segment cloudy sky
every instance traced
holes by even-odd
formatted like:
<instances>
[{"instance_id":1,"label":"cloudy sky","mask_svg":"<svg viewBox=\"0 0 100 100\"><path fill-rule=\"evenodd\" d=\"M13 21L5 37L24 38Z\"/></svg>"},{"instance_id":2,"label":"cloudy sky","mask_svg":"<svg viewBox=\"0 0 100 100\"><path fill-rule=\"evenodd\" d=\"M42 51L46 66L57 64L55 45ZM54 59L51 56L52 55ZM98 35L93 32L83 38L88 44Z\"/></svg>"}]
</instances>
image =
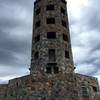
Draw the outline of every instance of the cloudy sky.
<instances>
[{"instance_id":1,"label":"cloudy sky","mask_svg":"<svg viewBox=\"0 0 100 100\"><path fill-rule=\"evenodd\" d=\"M0 18L0 83L7 83L7 80L24 75L29 74L29 70L28 69L30 66L31 47L32 31L32 26L33 6L33 1L35 0L0 0L0 13L1 11ZM70 26L71 37L73 54L75 66L77 67L76 72L88 75L90 75L98 77L100 82L100 6L99 8L100 0L68 0L68 11Z\"/></svg>"}]
</instances>

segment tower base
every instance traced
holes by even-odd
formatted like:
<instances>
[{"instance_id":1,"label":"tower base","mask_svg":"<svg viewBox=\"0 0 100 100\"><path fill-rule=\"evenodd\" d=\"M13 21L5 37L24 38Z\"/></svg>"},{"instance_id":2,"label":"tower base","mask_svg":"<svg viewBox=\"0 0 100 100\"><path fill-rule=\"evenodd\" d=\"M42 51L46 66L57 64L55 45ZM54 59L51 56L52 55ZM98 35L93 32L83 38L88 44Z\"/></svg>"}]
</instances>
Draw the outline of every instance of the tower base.
<instances>
[{"instance_id":1,"label":"tower base","mask_svg":"<svg viewBox=\"0 0 100 100\"><path fill-rule=\"evenodd\" d=\"M41 78L37 76L36 79L32 79L32 88L31 86L32 90L31 93L30 100L34 100L32 99L37 100L79 100L78 97L77 85L75 75L74 75L71 73L68 73L64 74L60 74L52 76L45 76L45 77L41 75L38 75L41 76Z\"/></svg>"},{"instance_id":2,"label":"tower base","mask_svg":"<svg viewBox=\"0 0 100 100\"><path fill-rule=\"evenodd\" d=\"M99 91L99 87L97 78L92 77L79 74L73 73L61 73L54 75L44 75L40 73L38 73L35 77L35 74L25 76L11 80L9 82L7 89L4 94L6 95L7 93L7 98L10 100L84 100L98 100L100 99L98 94L100 94L98 91ZM85 87L85 92L84 90ZM83 87L84 85L84 89ZM87 99L84 99L85 98Z\"/></svg>"}]
</instances>

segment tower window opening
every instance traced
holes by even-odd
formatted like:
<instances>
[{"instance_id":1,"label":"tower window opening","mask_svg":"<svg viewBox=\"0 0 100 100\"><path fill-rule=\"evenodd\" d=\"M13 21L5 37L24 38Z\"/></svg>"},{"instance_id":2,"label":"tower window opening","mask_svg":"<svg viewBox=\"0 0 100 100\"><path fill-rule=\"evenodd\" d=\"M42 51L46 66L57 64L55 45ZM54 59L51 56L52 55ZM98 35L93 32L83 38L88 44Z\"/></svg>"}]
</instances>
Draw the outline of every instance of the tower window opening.
<instances>
[{"instance_id":1,"label":"tower window opening","mask_svg":"<svg viewBox=\"0 0 100 100\"><path fill-rule=\"evenodd\" d=\"M47 24L55 24L55 18L47 18Z\"/></svg>"},{"instance_id":2,"label":"tower window opening","mask_svg":"<svg viewBox=\"0 0 100 100\"><path fill-rule=\"evenodd\" d=\"M61 7L61 13L65 15L66 14L66 10L65 9Z\"/></svg>"},{"instance_id":3,"label":"tower window opening","mask_svg":"<svg viewBox=\"0 0 100 100\"><path fill-rule=\"evenodd\" d=\"M59 73L59 68L58 68L56 63L48 63L48 67L46 67L46 73L50 74L54 73L55 74Z\"/></svg>"},{"instance_id":4,"label":"tower window opening","mask_svg":"<svg viewBox=\"0 0 100 100\"><path fill-rule=\"evenodd\" d=\"M68 36L65 34L63 34L63 39L64 41L68 41Z\"/></svg>"},{"instance_id":5,"label":"tower window opening","mask_svg":"<svg viewBox=\"0 0 100 100\"><path fill-rule=\"evenodd\" d=\"M47 32L47 38L50 39L55 39L56 37L56 32Z\"/></svg>"},{"instance_id":6,"label":"tower window opening","mask_svg":"<svg viewBox=\"0 0 100 100\"><path fill-rule=\"evenodd\" d=\"M56 60L55 49L49 49L49 60L51 61L55 61Z\"/></svg>"},{"instance_id":7,"label":"tower window opening","mask_svg":"<svg viewBox=\"0 0 100 100\"><path fill-rule=\"evenodd\" d=\"M94 92L97 92L97 87L93 86L92 87Z\"/></svg>"},{"instance_id":8,"label":"tower window opening","mask_svg":"<svg viewBox=\"0 0 100 100\"><path fill-rule=\"evenodd\" d=\"M35 38L35 42L38 42L40 39L40 35L37 35Z\"/></svg>"},{"instance_id":9,"label":"tower window opening","mask_svg":"<svg viewBox=\"0 0 100 100\"><path fill-rule=\"evenodd\" d=\"M71 58L69 56L69 52L67 51L65 51L65 58Z\"/></svg>"},{"instance_id":10,"label":"tower window opening","mask_svg":"<svg viewBox=\"0 0 100 100\"><path fill-rule=\"evenodd\" d=\"M52 70L50 66L48 67L46 67L46 73L51 74L52 72Z\"/></svg>"},{"instance_id":11,"label":"tower window opening","mask_svg":"<svg viewBox=\"0 0 100 100\"><path fill-rule=\"evenodd\" d=\"M40 9L39 7L36 11L36 15L38 15L40 13Z\"/></svg>"},{"instance_id":12,"label":"tower window opening","mask_svg":"<svg viewBox=\"0 0 100 100\"><path fill-rule=\"evenodd\" d=\"M54 71L55 75L57 73L59 73L59 69L56 65L56 68L54 65Z\"/></svg>"},{"instance_id":13,"label":"tower window opening","mask_svg":"<svg viewBox=\"0 0 100 100\"><path fill-rule=\"evenodd\" d=\"M46 10L50 10L48 11L54 10L54 5L47 5L46 8Z\"/></svg>"},{"instance_id":14,"label":"tower window opening","mask_svg":"<svg viewBox=\"0 0 100 100\"><path fill-rule=\"evenodd\" d=\"M66 1L65 0L61 0L62 2L62 3L66 4Z\"/></svg>"},{"instance_id":15,"label":"tower window opening","mask_svg":"<svg viewBox=\"0 0 100 100\"><path fill-rule=\"evenodd\" d=\"M17 88L19 84L18 85L18 81L16 84Z\"/></svg>"},{"instance_id":16,"label":"tower window opening","mask_svg":"<svg viewBox=\"0 0 100 100\"><path fill-rule=\"evenodd\" d=\"M39 52L35 52L34 57L34 58L36 61L39 57Z\"/></svg>"},{"instance_id":17,"label":"tower window opening","mask_svg":"<svg viewBox=\"0 0 100 100\"><path fill-rule=\"evenodd\" d=\"M44 97L42 98L40 99L42 100L46 100L46 98Z\"/></svg>"},{"instance_id":18,"label":"tower window opening","mask_svg":"<svg viewBox=\"0 0 100 100\"><path fill-rule=\"evenodd\" d=\"M36 27L40 27L40 21L37 21L36 23Z\"/></svg>"},{"instance_id":19,"label":"tower window opening","mask_svg":"<svg viewBox=\"0 0 100 100\"><path fill-rule=\"evenodd\" d=\"M65 27L67 27L66 22L62 20L62 25Z\"/></svg>"}]
</instances>

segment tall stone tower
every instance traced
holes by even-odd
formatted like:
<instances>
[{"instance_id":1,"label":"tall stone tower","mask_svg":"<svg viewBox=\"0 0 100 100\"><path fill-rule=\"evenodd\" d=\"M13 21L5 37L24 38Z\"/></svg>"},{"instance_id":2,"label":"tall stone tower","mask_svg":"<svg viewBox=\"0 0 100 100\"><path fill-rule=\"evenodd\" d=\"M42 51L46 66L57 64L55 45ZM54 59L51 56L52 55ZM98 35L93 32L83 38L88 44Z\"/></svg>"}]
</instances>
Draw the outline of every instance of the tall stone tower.
<instances>
[{"instance_id":1,"label":"tall stone tower","mask_svg":"<svg viewBox=\"0 0 100 100\"><path fill-rule=\"evenodd\" d=\"M70 36L69 29L68 21L68 17L66 9L66 1L64 0L36 0L34 4L34 18L33 33L32 50L31 70L32 75L33 74L35 74L38 72L43 72L43 73L48 75L52 75L60 73L66 73L73 72L74 70L72 55L71 48Z\"/></svg>"},{"instance_id":2,"label":"tall stone tower","mask_svg":"<svg viewBox=\"0 0 100 100\"><path fill-rule=\"evenodd\" d=\"M75 78L73 74L74 72L73 57L72 59L71 45L69 29L68 18L66 7L66 1L64 0L36 0L34 3L34 18L33 31L32 50L32 55L30 72L32 76L34 82L36 82L37 88L35 87L36 88L33 94L35 98L35 100L78 100L77 97L79 96L76 96L77 94L75 87L76 87ZM38 99L39 96L42 99Z\"/></svg>"}]
</instances>

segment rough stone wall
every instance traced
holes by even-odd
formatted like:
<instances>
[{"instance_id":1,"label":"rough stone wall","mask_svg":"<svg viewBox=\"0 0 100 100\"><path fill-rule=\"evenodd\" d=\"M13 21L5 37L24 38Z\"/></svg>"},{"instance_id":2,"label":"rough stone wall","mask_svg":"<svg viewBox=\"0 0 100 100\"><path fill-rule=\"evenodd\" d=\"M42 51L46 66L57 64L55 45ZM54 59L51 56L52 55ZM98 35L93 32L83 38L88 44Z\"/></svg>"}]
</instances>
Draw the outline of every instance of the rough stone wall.
<instances>
[{"instance_id":1,"label":"rough stone wall","mask_svg":"<svg viewBox=\"0 0 100 100\"><path fill-rule=\"evenodd\" d=\"M7 91L7 86L9 85L5 84L0 84L0 99L6 97Z\"/></svg>"},{"instance_id":2,"label":"rough stone wall","mask_svg":"<svg viewBox=\"0 0 100 100\"><path fill-rule=\"evenodd\" d=\"M25 76L11 80L9 81L7 94L7 98L13 100L28 100L27 97L28 99L28 95L30 92L30 85L32 85L30 82L30 77L32 76L28 75L26 76Z\"/></svg>"},{"instance_id":3,"label":"rough stone wall","mask_svg":"<svg viewBox=\"0 0 100 100\"><path fill-rule=\"evenodd\" d=\"M49 77L51 76L48 77L41 75L42 78L38 77L32 80L35 82L33 82L34 86L33 84L34 89L32 94L35 99L33 100L43 100L41 99L46 100L80 100L78 99L77 88L74 87L76 87L75 76L72 75L74 74L70 74L66 73L68 74L59 74L52 77L53 76Z\"/></svg>"},{"instance_id":4,"label":"rough stone wall","mask_svg":"<svg viewBox=\"0 0 100 100\"><path fill-rule=\"evenodd\" d=\"M99 85L98 85L98 81L97 78L94 77L91 77L91 76L81 75L81 74L76 74L77 84L78 85L78 94L79 94L80 100L85 100L83 98L84 95L86 97L87 96L89 98L89 100L100 100L98 98ZM85 91L82 90L82 87L87 89ZM87 95L85 94L84 93L87 93ZM87 98L86 100L88 100ZM83 93L83 92L85 92ZM83 91L83 92L82 92Z\"/></svg>"},{"instance_id":5,"label":"rough stone wall","mask_svg":"<svg viewBox=\"0 0 100 100\"><path fill-rule=\"evenodd\" d=\"M100 100L100 89L97 93L96 97L99 98L96 100Z\"/></svg>"},{"instance_id":6,"label":"rough stone wall","mask_svg":"<svg viewBox=\"0 0 100 100\"><path fill-rule=\"evenodd\" d=\"M77 88L74 87L76 87L75 76L72 75L74 74L64 74L62 75L58 74L57 76L49 77L43 75L42 74L40 78L40 74L37 74L39 75L35 78L34 76L34 78L30 76L26 76L9 81L8 90L8 95L7 93L8 99L19 100L44 100L43 98L45 98L45 100L78 100Z\"/></svg>"},{"instance_id":7,"label":"rough stone wall","mask_svg":"<svg viewBox=\"0 0 100 100\"><path fill-rule=\"evenodd\" d=\"M8 90L8 94L7 92L8 99L19 100L99 100L100 96L99 88L97 79L93 77L83 75L79 74L71 74L67 73L63 74L59 74L54 76L48 76L48 77L40 73L38 73L36 77L34 77L30 75L15 79L9 81ZM89 97L89 99L83 99L82 89L82 85L83 87L84 85L88 92L87 94Z\"/></svg>"}]
</instances>

